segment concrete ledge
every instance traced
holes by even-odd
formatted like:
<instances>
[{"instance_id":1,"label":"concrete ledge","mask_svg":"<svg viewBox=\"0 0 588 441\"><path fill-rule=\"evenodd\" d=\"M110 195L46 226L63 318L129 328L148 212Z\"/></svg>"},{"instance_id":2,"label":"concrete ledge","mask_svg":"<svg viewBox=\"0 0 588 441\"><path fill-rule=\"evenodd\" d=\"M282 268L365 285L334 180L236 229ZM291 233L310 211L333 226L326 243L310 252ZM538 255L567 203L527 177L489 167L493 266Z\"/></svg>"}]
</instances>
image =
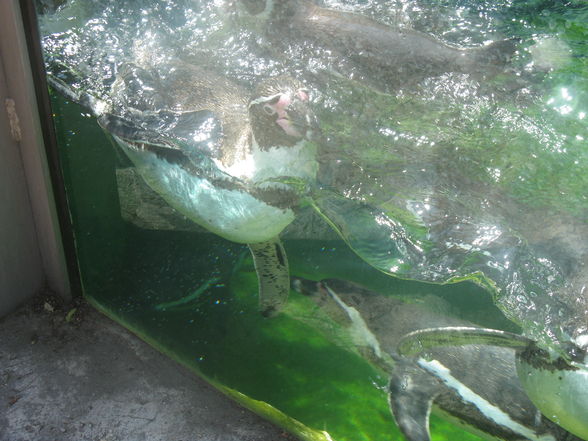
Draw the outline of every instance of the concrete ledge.
<instances>
[{"instance_id":1,"label":"concrete ledge","mask_svg":"<svg viewBox=\"0 0 588 441\"><path fill-rule=\"evenodd\" d=\"M49 297L37 297L23 308L0 320L0 440L8 441L292 441L296 439L233 402L178 364L159 353L122 327L80 301L75 312L66 319L73 306L62 307L56 299Z\"/></svg>"}]
</instances>

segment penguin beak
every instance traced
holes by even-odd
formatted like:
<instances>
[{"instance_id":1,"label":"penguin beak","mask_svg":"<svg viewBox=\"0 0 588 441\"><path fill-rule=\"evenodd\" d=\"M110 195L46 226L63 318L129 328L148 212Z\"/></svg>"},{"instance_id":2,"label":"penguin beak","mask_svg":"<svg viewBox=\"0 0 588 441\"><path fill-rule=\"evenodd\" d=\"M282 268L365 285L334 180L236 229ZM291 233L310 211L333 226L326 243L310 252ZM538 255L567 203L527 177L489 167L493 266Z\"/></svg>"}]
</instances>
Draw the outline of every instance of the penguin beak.
<instances>
[{"instance_id":1,"label":"penguin beak","mask_svg":"<svg viewBox=\"0 0 588 441\"><path fill-rule=\"evenodd\" d=\"M276 124L289 136L296 138L300 138L310 139L312 135L318 131L318 124L315 116L309 106L309 101L308 92L304 89L300 89L294 92L285 92L279 93L268 98L262 98L252 101L249 106L262 104L262 108L266 115L273 117Z\"/></svg>"},{"instance_id":2,"label":"penguin beak","mask_svg":"<svg viewBox=\"0 0 588 441\"><path fill-rule=\"evenodd\" d=\"M276 105L281 106L277 109L278 118L276 122L288 135L300 138L310 139L314 133L318 132L318 123L315 116L309 107L308 102L309 100L307 91L303 89L299 89L293 96L283 95Z\"/></svg>"}]
</instances>

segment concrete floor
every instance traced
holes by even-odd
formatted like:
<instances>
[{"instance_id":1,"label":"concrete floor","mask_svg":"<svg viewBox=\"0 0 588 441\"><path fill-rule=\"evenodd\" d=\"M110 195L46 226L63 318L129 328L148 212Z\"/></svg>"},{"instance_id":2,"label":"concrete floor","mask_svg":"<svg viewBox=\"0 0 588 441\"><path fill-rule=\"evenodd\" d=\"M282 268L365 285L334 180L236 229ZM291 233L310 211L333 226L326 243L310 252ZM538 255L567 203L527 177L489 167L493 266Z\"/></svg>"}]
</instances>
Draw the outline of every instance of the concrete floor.
<instances>
[{"instance_id":1,"label":"concrete floor","mask_svg":"<svg viewBox=\"0 0 588 441\"><path fill-rule=\"evenodd\" d=\"M296 439L233 402L177 363L167 358L121 327L80 300L76 312L69 321L64 320L72 305L59 305L58 301L49 297L39 297L12 314L0 319L0 441L292 441Z\"/></svg>"}]
</instances>

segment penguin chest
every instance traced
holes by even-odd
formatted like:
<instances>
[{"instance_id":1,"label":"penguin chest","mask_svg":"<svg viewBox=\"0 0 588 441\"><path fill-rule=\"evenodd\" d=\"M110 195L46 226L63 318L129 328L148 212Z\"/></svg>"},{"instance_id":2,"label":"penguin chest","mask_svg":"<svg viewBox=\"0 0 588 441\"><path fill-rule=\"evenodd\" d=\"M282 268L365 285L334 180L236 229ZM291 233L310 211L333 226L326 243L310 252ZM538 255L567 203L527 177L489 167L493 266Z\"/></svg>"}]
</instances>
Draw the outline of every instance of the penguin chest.
<instances>
[{"instance_id":1,"label":"penguin chest","mask_svg":"<svg viewBox=\"0 0 588 441\"><path fill-rule=\"evenodd\" d=\"M261 150L255 142L250 151L240 160L228 165L217 162L219 168L229 174L238 178L248 180L257 185L281 185L275 180L286 177L302 179L306 181L315 179L318 169L318 163L316 159L316 148L307 142L301 141L295 145L287 147L283 146L272 147Z\"/></svg>"},{"instance_id":2,"label":"penguin chest","mask_svg":"<svg viewBox=\"0 0 588 441\"><path fill-rule=\"evenodd\" d=\"M527 354L523 353L517 360L517 367L518 375L529 397L542 413L572 433L584 439L588 439L588 425L586 421L588 414L588 369L580 366L563 368L557 365L555 361L547 362L548 359L537 358L537 360L527 358Z\"/></svg>"},{"instance_id":3,"label":"penguin chest","mask_svg":"<svg viewBox=\"0 0 588 441\"><path fill-rule=\"evenodd\" d=\"M148 151L139 152L126 146L124 142L118 139L139 173L150 187L156 192L171 206L189 219L210 231L229 240L241 243L254 243L266 241L275 237L295 218L292 209L281 209L266 203L228 181L219 182L206 176L196 175L187 170L180 164L169 162Z\"/></svg>"}]
</instances>

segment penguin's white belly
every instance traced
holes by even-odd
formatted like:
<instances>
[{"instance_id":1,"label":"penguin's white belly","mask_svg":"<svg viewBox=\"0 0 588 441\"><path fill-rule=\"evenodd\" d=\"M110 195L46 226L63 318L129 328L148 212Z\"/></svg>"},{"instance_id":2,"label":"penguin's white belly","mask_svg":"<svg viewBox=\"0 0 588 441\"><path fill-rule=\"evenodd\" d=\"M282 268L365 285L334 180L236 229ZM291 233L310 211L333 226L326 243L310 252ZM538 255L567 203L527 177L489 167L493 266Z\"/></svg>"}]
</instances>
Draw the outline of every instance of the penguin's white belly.
<instances>
[{"instance_id":1,"label":"penguin's white belly","mask_svg":"<svg viewBox=\"0 0 588 441\"><path fill-rule=\"evenodd\" d=\"M316 160L316 148L311 144L301 140L297 145L290 147L277 146L266 150L260 150L254 142L252 150L245 158L229 166L225 166L219 161L214 161L220 169L231 175L241 179L247 179L258 184L269 182L276 178L285 177L299 178L305 180L314 180L318 170L318 164Z\"/></svg>"},{"instance_id":2,"label":"penguin's white belly","mask_svg":"<svg viewBox=\"0 0 588 441\"><path fill-rule=\"evenodd\" d=\"M544 415L570 432L583 439L588 439L588 370L585 366L575 370L559 370L552 367L537 368L517 358L517 372L522 384L530 399Z\"/></svg>"},{"instance_id":3,"label":"penguin's white belly","mask_svg":"<svg viewBox=\"0 0 588 441\"><path fill-rule=\"evenodd\" d=\"M138 152L122 146L147 184L174 208L194 222L214 233L229 240L242 243L256 243L266 241L275 237L289 224L294 220L294 212L289 209L281 209L267 204L244 191L237 189L228 189L216 187L206 178L192 175L178 165L160 159L152 152Z\"/></svg>"}]
</instances>

